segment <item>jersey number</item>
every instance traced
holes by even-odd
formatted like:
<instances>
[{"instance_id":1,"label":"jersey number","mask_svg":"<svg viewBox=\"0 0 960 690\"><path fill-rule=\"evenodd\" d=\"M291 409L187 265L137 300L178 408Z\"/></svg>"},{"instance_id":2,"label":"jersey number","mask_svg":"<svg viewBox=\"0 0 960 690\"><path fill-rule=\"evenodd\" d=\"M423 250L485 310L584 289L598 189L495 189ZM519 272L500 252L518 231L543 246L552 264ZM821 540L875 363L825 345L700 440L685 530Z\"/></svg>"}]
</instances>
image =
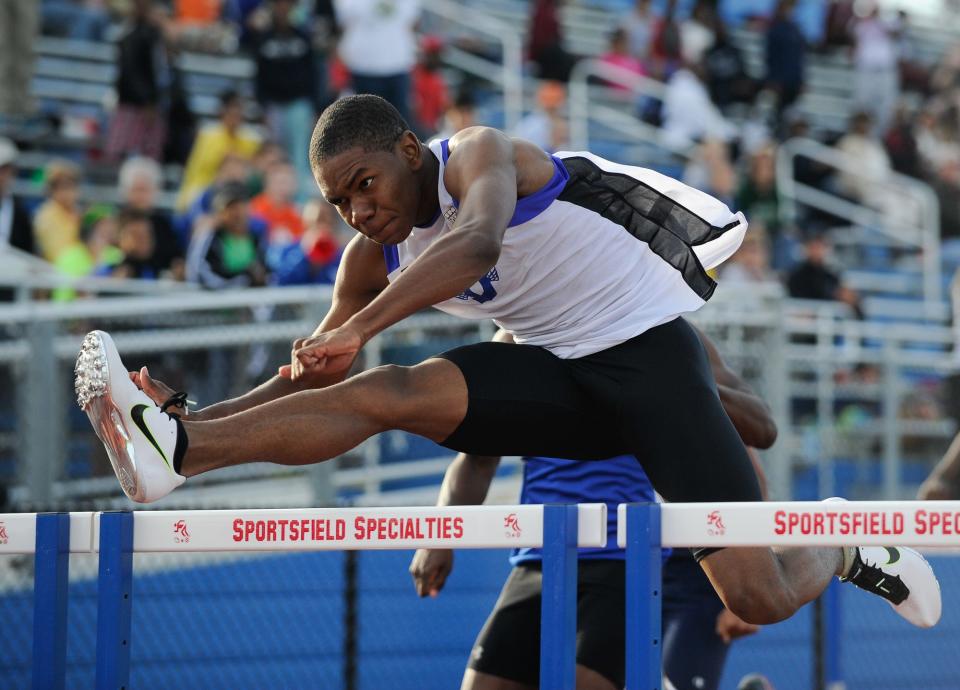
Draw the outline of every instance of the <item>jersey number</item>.
<instances>
[{"instance_id":1,"label":"jersey number","mask_svg":"<svg viewBox=\"0 0 960 690\"><path fill-rule=\"evenodd\" d=\"M491 301L496 297L497 292L493 285L493 281L498 281L499 277L495 266L490 272L478 281L483 292L478 293L469 288L460 293L457 298L465 301L474 300L481 304Z\"/></svg>"}]
</instances>

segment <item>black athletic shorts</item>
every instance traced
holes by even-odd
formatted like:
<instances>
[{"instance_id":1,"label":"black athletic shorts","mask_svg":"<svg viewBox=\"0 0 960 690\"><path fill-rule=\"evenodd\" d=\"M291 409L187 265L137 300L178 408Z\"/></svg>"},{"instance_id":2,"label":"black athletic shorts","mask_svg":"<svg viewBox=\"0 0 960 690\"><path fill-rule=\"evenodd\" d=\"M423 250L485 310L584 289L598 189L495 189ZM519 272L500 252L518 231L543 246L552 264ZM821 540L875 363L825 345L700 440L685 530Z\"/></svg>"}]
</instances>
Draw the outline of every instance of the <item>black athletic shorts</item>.
<instances>
[{"instance_id":1,"label":"black athletic shorts","mask_svg":"<svg viewBox=\"0 0 960 690\"><path fill-rule=\"evenodd\" d=\"M685 551L675 551L663 566L663 671L678 690L717 690L724 668L729 647L716 633L716 621L723 605L703 571ZM476 671L538 687L539 682L540 628L542 581L541 562L531 560L512 569L494 608L475 642L468 665ZM625 564L622 560L583 559L578 562L577 663L598 672L619 687L623 687L625 671Z\"/></svg>"},{"instance_id":2,"label":"black athletic shorts","mask_svg":"<svg viewBox=\"0 0 960 690\"><path fill-rule=\"evenodd\" d=\"M512 570L491 613L483 627L472 650L468 666L475 671L539 687L542 565L538 560L519 564ZM578 562L577 622L576 662L599 673L619 687L624 686L625 644L625 563L621 560L595 560L585 559Z\"/></svg>"},{"instance_id":3,"label":"black athletic shorts","mask_svg":"<svg viewBox=\"0 0 960 690\"><path fill-rule=\"evenodd\" d=\"M680 317L611 348L576 359L560 359L542 347L488 342L461 347L439 355L457 365L465 378L469 397L466 418L443 445L458 451L483 455L528 455L590 460L628 454L638 457L655 490L670 502L761 501L760 489L746 449L721 404L705 350L695 330Z\"/></svg>"}]
</instances>

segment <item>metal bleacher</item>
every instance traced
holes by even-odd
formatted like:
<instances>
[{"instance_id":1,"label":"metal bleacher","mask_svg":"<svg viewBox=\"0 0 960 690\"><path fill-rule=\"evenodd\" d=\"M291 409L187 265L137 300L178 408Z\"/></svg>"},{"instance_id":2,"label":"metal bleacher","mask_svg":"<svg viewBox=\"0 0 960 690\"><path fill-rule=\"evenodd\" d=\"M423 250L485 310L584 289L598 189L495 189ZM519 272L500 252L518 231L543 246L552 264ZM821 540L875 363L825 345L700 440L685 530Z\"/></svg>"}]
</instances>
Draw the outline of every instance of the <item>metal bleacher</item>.
<instances>
[{"instance_id":1,"label":"metal bleacher","mask_svg":"<svg viewBox=\"0 0 960 690\"><path fill-rule=\"evenodd\" d=\"M96 153L101 149L111 110L115 102L116 48L112 42L93 42L43 36L36 43L36 58L32 90L42 109L55 123L55 131L21 143L24 150L18 161L20 175L15 185L15 192L30 200L39 199L43 193L41 170L53 157L73 158L85 166L86 179L83 187L83 198L91 202L116 202L116 170L114 166L97 166ZM219 94L229 88L251 96L253 90L254 66L252 60L242 55L227 56L183 53L176 60L192 110L201 121L217 116ZM173 172L167 182L168 191L176 186L177 173ZM161 200L162 205L171 205L173 196L166 194Z\"/></svg>"}]
</instances>

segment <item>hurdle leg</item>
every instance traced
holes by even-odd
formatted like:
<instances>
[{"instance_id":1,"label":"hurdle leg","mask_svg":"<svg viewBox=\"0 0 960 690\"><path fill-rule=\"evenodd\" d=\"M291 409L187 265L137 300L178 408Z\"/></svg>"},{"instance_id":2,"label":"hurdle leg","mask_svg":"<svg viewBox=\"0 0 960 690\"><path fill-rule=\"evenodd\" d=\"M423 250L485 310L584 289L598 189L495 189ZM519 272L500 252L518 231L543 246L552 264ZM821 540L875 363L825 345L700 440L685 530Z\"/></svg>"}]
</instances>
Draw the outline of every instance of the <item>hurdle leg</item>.
<instances>
[{"instance_id":1,"label":"hurdle leg","mask_svg":"<svg viewBox=\"0 0 960 690\"><path fill-rule=\"evenodd\" d=\"M662 564L660 530L660 506L655 503L645 504L631 504L626 507L626 565L625 572L626 584L626 690L660 690L662 681L661 640Z\"/></svg>"},{"instance_id":2,"label":"hurdle leg","mask_svg":"<svg viewBox=\"0 0 960 690\"><path fill-rule=\"evenodd\" d=\"M834 579L823 594L823 609L825 633L822 642L823 646L821 651L824 659L824 687L828 690L843 690L846 686L843 680L842 657L842 643L843 639L842 620L842 583Z\"/></svg>"},{"instance_id":3,"label":"hurdle leg","mask_svg":"<svg viewBox=\"0 0 960 690\"><path fill-rule=\"evenodd\" d=\"M54 689L65 687L65 669L66 663L68 583L70 538L70 517L68 513L37 514L36 521L32 682L32 688Z\"/></svg>"},{"instance_id":4,"label":"hurdle leg","mask_svg":"<svg viewBox=\"0 0 960 690\"><path fill-rule=\"evenodd\" d=\"M100 517L100 549L98 587L97 641L96 658L96 690L124 690L129 687L129 674L132 598L133 513L127 512L103 512Z\"/></svg>"},{"instance_id":5,"label":"hurdle leg","mask_svg":"<svg viewBox=\"0 0 960 690\"><path fill-rule=\"evenodd\" d=\"M545 505L543 541L540 687L555 690L575 690L575 658L577 577L578 505Z\"/></svg>"}]
</instances>

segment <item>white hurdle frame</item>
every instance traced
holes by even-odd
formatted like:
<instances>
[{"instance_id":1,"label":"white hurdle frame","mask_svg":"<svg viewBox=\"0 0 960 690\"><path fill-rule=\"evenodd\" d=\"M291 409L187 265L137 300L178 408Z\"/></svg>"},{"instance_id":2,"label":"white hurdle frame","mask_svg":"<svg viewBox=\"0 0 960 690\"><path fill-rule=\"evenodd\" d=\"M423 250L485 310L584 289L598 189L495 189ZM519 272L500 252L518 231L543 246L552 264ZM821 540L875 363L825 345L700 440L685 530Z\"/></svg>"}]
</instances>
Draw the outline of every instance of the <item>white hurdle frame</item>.
<instances>
[{"instance_id":1,"label":"white hurdle frame","mask_svg":"<svg viewBox=\"0 0 960 690\"><path fill-rule=\"evenodd\" d=\"M0 553L34 553L36 559L33 688L64 687L68 552L100 552L96 688L128 688L134 552L278 551L444 548L503 548L543 546L543 617L541 623L541 685L555 690L573 690L577 546L604 546L607 540L606 506L600 503L575 506L556 505L200 511L147 511L106 513L0 514ZM618 511L618 544L626 549L626 687L630 690L661 690L661 547L810 546L875 545L879 546L960 547L960 501L881 501L877 502L795 502L620 505Z\"/></svg>"},{"instance_id":2,"label":"white hurdle frame","mask_svg":"<svg viewBox=\"0 0 960 690\"><path fill-rule=\"evenodd\" d=\"M134 552L271 552L452 548L473 549L543 547L543 598L548 603L542 607L541 672L547 687L569 690L575 689L575 626L577 547L600 547L607 544L607 506L603 504L543 505L255 510L105 512L69 515L0 514L0 553L38 553L35 599L35 624L33 688L63 688L65 679L68 549L77 552L99 552L96 689L129 688ZM42 562L40 552L51 553Z\"/></svg>"}]
</instances>

